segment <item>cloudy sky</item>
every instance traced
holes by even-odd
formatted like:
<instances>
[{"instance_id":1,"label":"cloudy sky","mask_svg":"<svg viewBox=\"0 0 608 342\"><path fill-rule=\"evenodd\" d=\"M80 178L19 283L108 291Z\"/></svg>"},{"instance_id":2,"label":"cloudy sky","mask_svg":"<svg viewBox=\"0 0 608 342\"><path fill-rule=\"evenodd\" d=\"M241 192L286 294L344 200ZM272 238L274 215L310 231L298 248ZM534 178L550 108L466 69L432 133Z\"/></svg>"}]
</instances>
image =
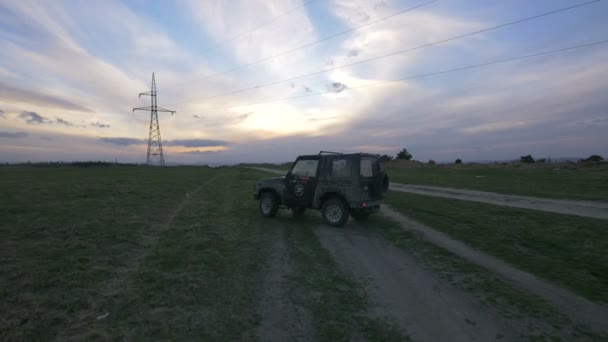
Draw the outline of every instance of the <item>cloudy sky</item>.
<instances>
[{"instance_id":1,"label":"cloudy sky","mask_svg":"<svg viewBox=\"0 0 608 342\"><path fill-rule=\"evenodd\" d=\"M484 64L608 40L608 1L601 1L497 28L494 27L584 3L590 0L301 0L61 1L0 0L0 162L96 160L145 162L150 113L130 109L149 105L150 97L137 98L140 92L149 91L153 71L156 76L159 105L177 111L174 115L159 113L166 162L175 163L285 162L299 154L330 150L396 154L404 146L420 161L511 159L527 153L539 157L581 157L593 154L608 155L608 42L479 67Z\"/></svg>"}]
</instances>

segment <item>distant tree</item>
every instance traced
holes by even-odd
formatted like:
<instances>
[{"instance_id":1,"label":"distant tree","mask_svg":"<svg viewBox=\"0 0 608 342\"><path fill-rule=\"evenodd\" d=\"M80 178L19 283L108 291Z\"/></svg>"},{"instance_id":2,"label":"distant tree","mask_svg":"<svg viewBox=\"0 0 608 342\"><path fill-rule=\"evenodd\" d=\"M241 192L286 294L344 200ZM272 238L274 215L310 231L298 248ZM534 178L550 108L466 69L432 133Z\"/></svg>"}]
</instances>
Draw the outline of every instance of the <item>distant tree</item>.
<instances>
[{"instance_id":1,"label":"distant tree","mask_svg":"<svg viewBox=\"0 0 608 342\"><path fill-rule=\"evenodd\" d=\"M462 160L459 158L457 158L454 163L455 164L462 164Z\"/></svg>"},{"instance_id":2,"label":"distant tree","mask_svg":"<svg viewBox=\"0 0 608 342\"><path fill-rule=\"evenodd\" d=\"M591 156L583 160L585 162L599 162L605 160L599 155L591 155Z\"/></svg>"},{"instance_id":3,"label":"distant tree","mask_svg":"<svg viewBox=\"0 0 608 342\"><path fill-rule=\"evenodd\" d=\"M432 159L431 158L428 162L429 165L434 165L437 163Z\"/></svg>"},{"instance_id":4,"label":"distant tree","mask_svg":"<svg viewBox=\"0 0 608 342\"><path fill-rule=\"evenodd\" d=\"M396 156L396 160L397 159L411 160L413 157L407 150L406 148L403 148L403 150L399 152Z\"/></svg>"},{"instance_id":5,"label":"distant tree","mask_svg":"<svg viewBox=\"0 0 608 342\"><path fill-rule=\"evenodd\" d=\"M383 155L378 155L378 157L381 163L382 162L388 162L392 160L393 158L394 157L386 154Z\"/></svg>"},{"instance_id":6,"label":"distant tree","mask_svg":"<svg viewBox=\"0 0 608 342\"><path fill-rule=\"evenodd\" d=\"M546 158L539 158L541 159L537 159L536 162L537 163L544 163L546 162Z\"/></svg>"},{"instance_id":7,"label":"distant tree","mask_svg":"<svg viewBox=\"0 0 608 342\"><path fill-rule=\"evenodd\" d=\"M530 155L520 156L520 162L523 163L533 163L535 162L534 158Z\"/></svg>"}]
</instances>

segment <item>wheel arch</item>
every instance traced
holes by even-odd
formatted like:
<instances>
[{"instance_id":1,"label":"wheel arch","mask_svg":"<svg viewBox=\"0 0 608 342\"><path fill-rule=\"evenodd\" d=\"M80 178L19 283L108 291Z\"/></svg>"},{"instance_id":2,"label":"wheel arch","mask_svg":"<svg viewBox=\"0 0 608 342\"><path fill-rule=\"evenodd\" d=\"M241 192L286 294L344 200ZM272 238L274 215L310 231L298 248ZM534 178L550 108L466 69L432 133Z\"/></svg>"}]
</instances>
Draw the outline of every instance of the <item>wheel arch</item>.
<instances>
[{"instance_id":1,"label":"wheel arch","mask_svg":"<svg viewBox=\"0 0 608 342\"><path fill-rule=\"evenodd\" d=\"M258 195L261 199L262 194L265 193L272 193L275 197L277 200L279 205L283 203L282 198L277 190L273 188L269 187L264 187L266 188L262 188L258 191Z\"/></svg>"},{"instance_id":2,"label":"wheel arch","mask_svg":"<svg viewBox=\"0 0 608 342\"><path fill-rule=\"evenodd\" d=\"M331 192L327 192L323 194L320 198L319 203L319 208L321 208L326 201L332 198L339 198L346 206L350 211L350 206L343 195L338 192L332 191Z\"/></svg>"}]
</instances>

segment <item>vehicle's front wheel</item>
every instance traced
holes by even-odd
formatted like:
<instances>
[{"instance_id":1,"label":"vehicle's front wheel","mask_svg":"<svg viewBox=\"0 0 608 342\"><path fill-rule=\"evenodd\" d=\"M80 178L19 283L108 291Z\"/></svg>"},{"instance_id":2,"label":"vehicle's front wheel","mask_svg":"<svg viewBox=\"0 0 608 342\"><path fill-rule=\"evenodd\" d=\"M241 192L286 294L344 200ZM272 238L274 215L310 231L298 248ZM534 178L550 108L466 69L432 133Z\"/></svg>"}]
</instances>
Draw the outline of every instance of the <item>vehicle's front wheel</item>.
<instances>
[{"instance_id":1,"label":"vehicle's front wheel","mask_svg":"<svg viewBox=\"0 0 608 342\"><path fill-rule=\"evenodd\" d=\"M278 200L275 194L271 192L264 192L261 196L259 202L259 210L262 216L270 218L275 216L277 212L278 208Z\"/></svg>"},{"instance_id":2,"label":"vehicle's front wheel","mask_svg":"<svg viewBox=\"0 0 608 342\"><path fill-rule=\"evenodd\" d=\"M347 205L341 199L337 198L331 198L324 203L321 209L322 218L326 224L336 227L340 227L344 225L348 220L349 212Z\"/></svg>"}]
</instances>

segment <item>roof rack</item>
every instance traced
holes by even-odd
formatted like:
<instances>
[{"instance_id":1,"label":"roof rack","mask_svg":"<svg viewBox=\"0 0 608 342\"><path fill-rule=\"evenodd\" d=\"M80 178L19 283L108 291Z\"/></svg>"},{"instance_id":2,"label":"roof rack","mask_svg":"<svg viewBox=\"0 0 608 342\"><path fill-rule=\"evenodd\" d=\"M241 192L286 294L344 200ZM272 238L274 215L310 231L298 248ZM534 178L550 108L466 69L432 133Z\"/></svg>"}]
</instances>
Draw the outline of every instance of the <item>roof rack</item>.
<instances>
[{"instance_id":1,"label":"roof rack","mask_svg":"<svg viewBox=\"0 0 608 342\"><path fill-rule=\"evenodd\" d=\"M319 155L328 154L334 154L339 155L344 154L339 152L324 151L320 151L319 154Z\"/></svg>"}]
</instances>

